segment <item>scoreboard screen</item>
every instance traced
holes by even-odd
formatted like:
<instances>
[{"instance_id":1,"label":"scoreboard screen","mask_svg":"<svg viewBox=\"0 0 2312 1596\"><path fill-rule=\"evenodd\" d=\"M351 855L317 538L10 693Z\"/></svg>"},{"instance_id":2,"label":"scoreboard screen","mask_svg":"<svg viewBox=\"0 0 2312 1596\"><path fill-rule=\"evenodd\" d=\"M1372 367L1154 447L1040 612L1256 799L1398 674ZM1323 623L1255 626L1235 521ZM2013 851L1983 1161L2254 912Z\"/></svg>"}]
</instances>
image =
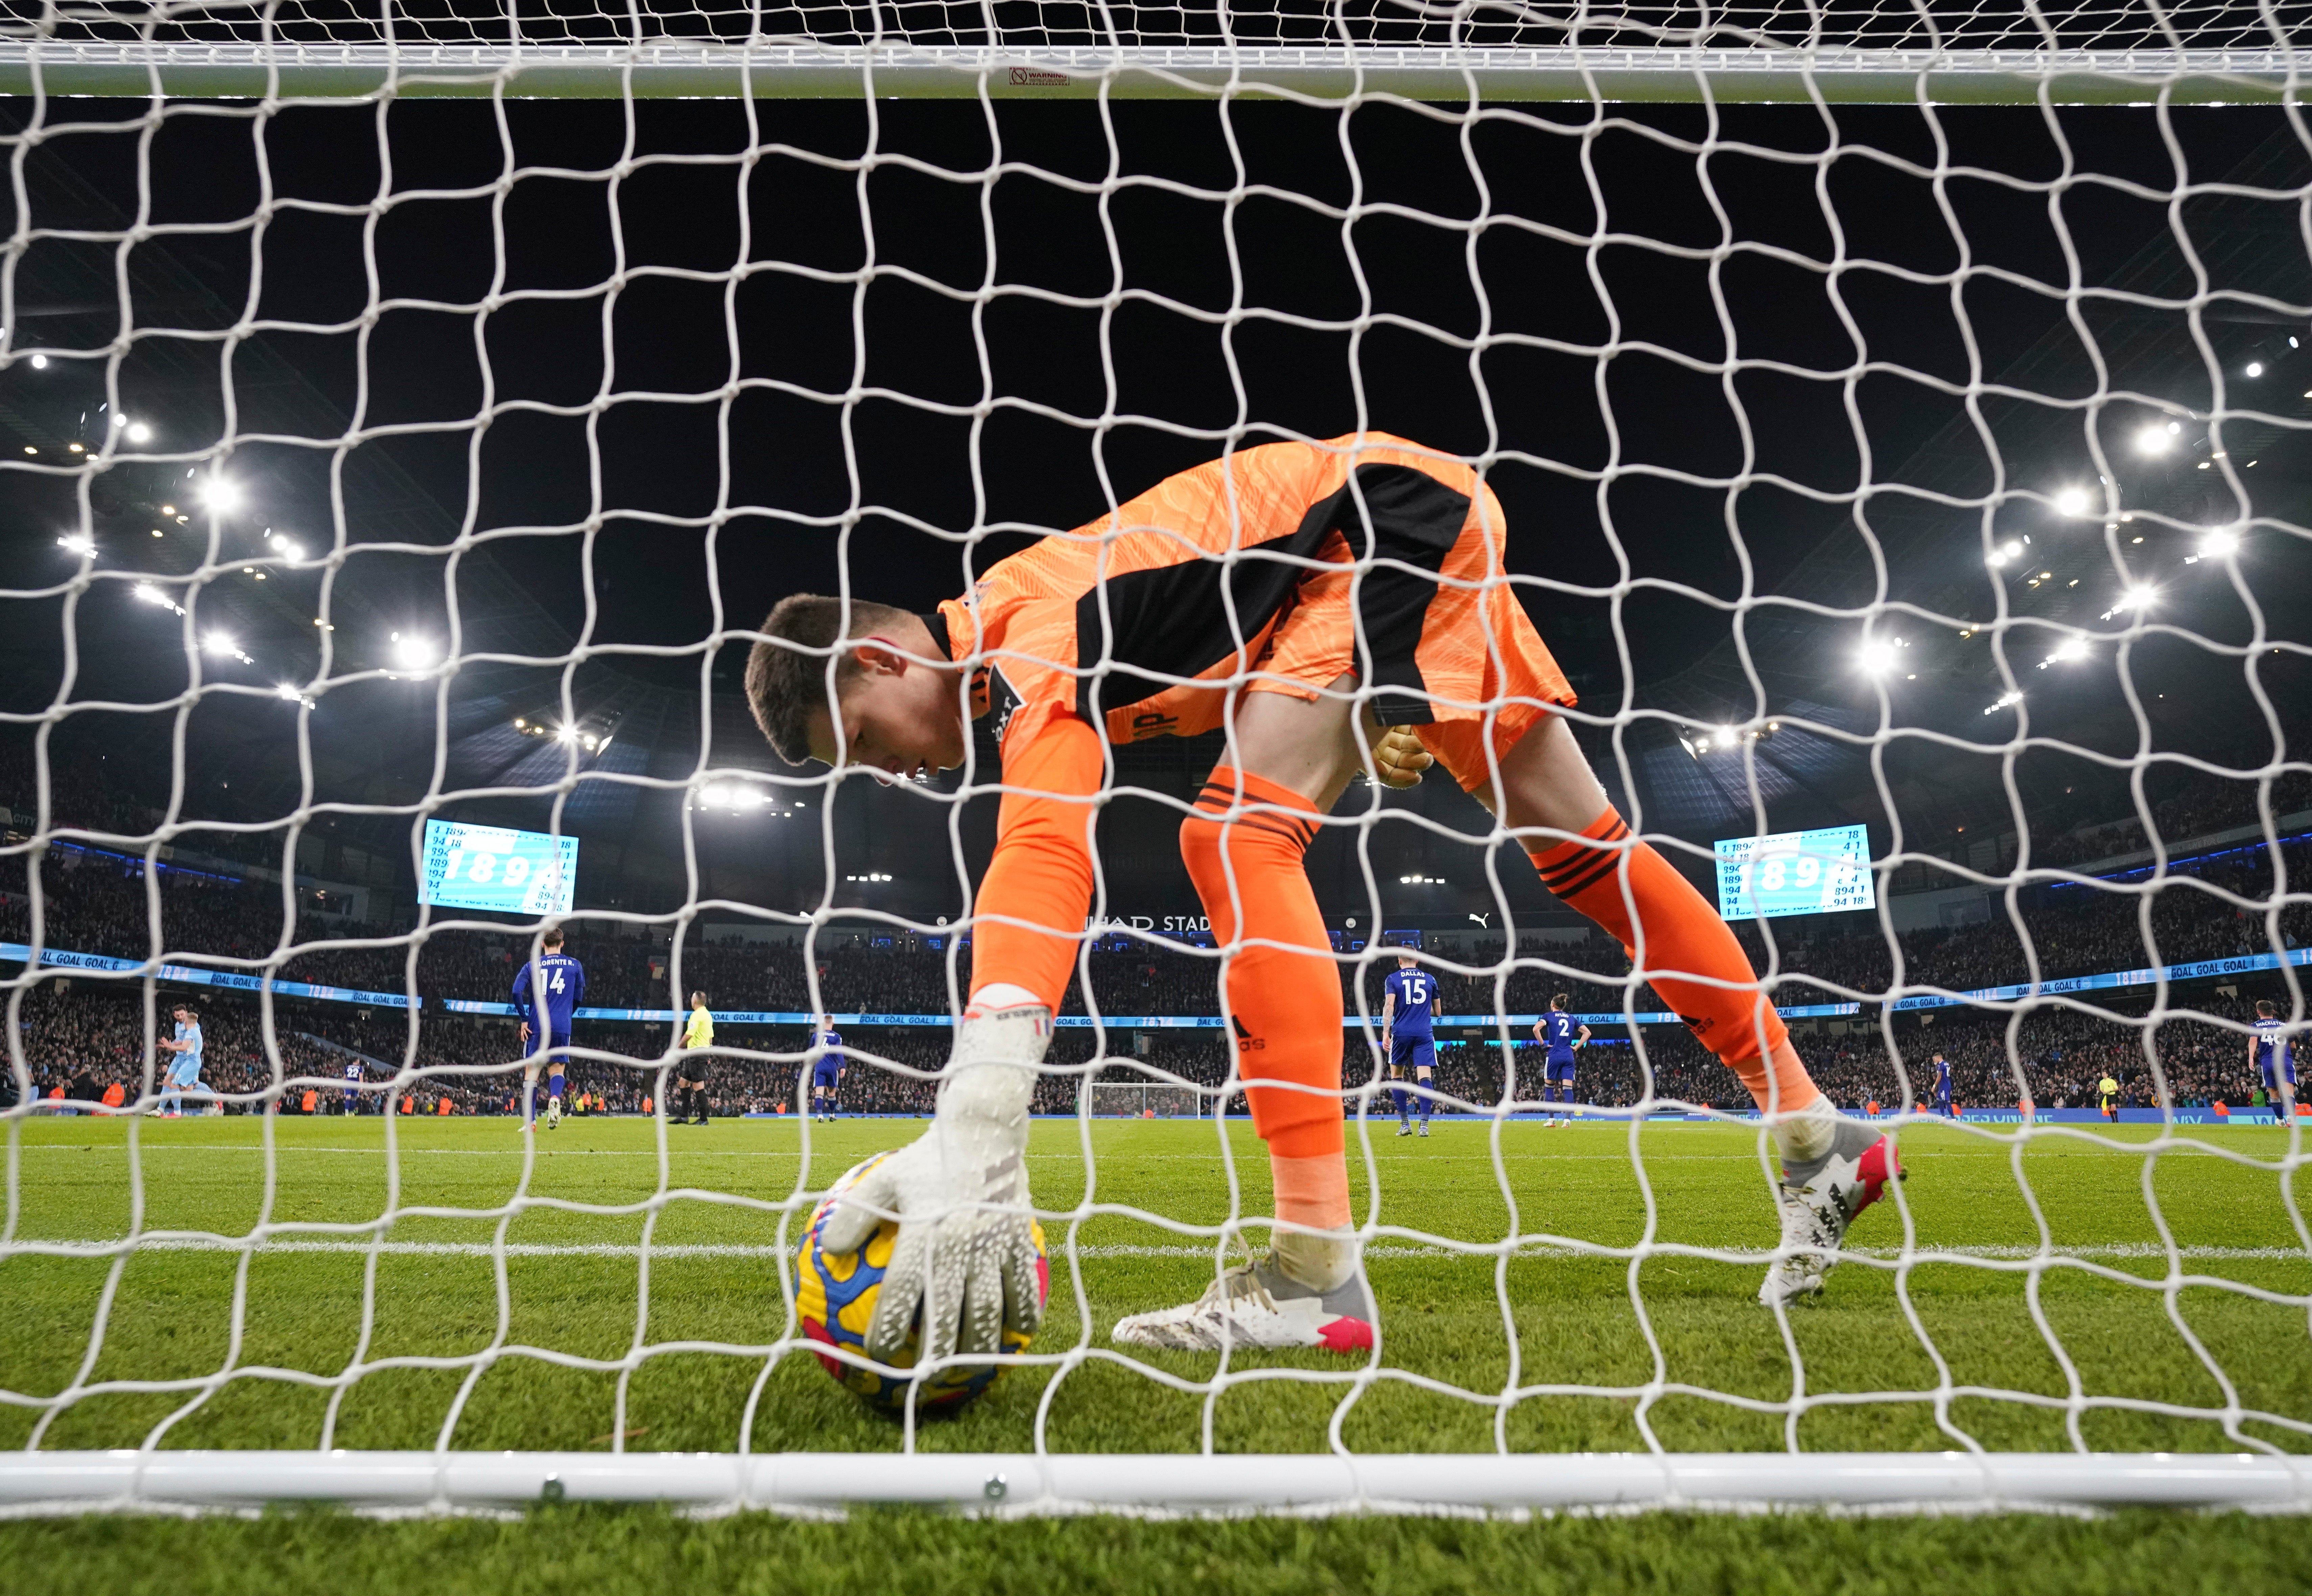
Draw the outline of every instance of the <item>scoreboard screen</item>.
<instances>
[{"instance_id":1,"label":"scoreboard screen","mask_svg":"<svg viewBox=\"0 0 2312 1596\"><path fill-rule=\"evenodd\" d=\"M1721 839L1715 842L1719 909L1730 923L1748 918L1876 908L1875 878L1870 869L1867 826L1854 825L1766 836Z\"/></svg>"},{"instance_id":2,"label":"scoreboard screen","mask_svg":"<svg viewBox=\"0 0 2312 1596\"><path fill-rule=\"evenodd\" d=\"M572 908L579 843L577 838L431 819L426 822L420 902L442 907L530 916L568 914Z\"/></svg>"}]
</instances>

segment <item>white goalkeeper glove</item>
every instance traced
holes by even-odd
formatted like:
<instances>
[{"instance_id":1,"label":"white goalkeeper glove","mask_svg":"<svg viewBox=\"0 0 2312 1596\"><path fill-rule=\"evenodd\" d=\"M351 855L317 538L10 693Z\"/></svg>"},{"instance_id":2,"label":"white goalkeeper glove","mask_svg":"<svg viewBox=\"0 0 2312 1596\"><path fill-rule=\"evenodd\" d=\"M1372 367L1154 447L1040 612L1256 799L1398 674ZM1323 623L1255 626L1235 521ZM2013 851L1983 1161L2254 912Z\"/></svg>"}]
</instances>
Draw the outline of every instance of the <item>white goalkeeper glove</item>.
<instances>
[{"instance_id":1,"label":"white goalkeeper glove","mask_svg":"<svg viewBox=\"0 0 2312 1596\"><path fill-rule=\"evenodd\" d=\"M931 1127L920 1139L882 1162L846 1193L821 1232L820 1246L829 1252L857 1251L885 1218L897 1217L899 1230L864 1342L868 1355L888 1364L903 1349L921 1314L924 1333L916 1367L953 1355L996 1352L1004 1325L1031 1335L1039 1324L1043 1306L1024 1162L1030 1098L1051 1032L1051 1011L1039 1004L968 1013L959 1024Z\"/></svg>"}]
</instances>

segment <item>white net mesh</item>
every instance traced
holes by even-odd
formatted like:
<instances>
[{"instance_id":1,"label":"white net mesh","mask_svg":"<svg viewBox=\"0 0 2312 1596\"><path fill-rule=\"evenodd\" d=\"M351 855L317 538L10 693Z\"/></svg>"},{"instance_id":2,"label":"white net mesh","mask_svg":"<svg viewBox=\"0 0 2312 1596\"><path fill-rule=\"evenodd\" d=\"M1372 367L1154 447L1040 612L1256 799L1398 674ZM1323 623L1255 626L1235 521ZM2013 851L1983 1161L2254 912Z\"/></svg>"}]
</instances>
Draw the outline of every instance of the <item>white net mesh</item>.
<instances>
[{"instance_id":1,"label":"white net mesh","mask_svg":"<svg viewBox=\"0 0 2312 1596\"><path fill-rule=\"evenodd\" d=\"M1474 468L1505 506L1507 581L1581 695L1565 716L1628 823L1703 884L1718 842L1861 826L1875 908L1738 927L1813 1078L1842 1109L1899 1131L1916 1179L1858 1223L1818 1307L1781 1312L1753 1301L1775 1238L1770 1142L1738 1076L1688 1039L1619 945L1545 893L1515 840L1438 771L1410 798L1355 785L1309 855L1341 974L1351 1174L1382 1332L1371 1355L1142 1354L1109 1342L1117 1318L1191 1298L1272 1211L1215 988L1216 948L1173 840L1218 739L1116 746L1080 965L1038 1093L1029 1168L1054 1269L1052 1320L959 1425L969 1451L2301 1450L2312 1429L2300 1144L2254 1053L2257 1002L2292 1036L2305 1021L2306 418L2312 417L2312 161L2292 97L2302 7L2106 4L2065 7L1446 8L9 6L9 229L0 284L0 418L18 550L4 585L8 1191L0 1307L24 1333L0 1369L0 1439L12 1446L914 1451L921 1414L890 1424L824 1377L798 1311L794 1248L833 1179L928 1111L971 966L972 892L994 839L999 767L984 735L964 776L881 789L769 755L738 690L752 627L776 597L810 589L929 609L1040 534L1088 523L1173 471L1270 441L1388 430ZM1891 50L2265 52L2274 110L1862 109L1417 103L1353 85L1307 101L996 106L1014 67L942 57L977 102L846 101L650 102L614 76L598 101L533 103L530 48L658 46L1085 52L1075 88L1123 83L1122 48L1590 49ZM319 47L474 47L488 99L417 104L385 88L324 101L50 97L106 48L211 50L235 70L311 66ZM561 1128L524 1138L512 986L553 917L583 969ZM1397 1101L1376 1024L1398 946L1438 985L1433 1110ZM429 852L428 820L577 839L574 897L451 908L442 885L534 890L558 853ZM1561 1093L1530 1034L1557 994L1592 1037ZM206 1038L197 1088L171 1092L180 1001ZM712 1044L685 1043L695 992L715 1018Z\"/></svg>"},{"instance_id":2,"label":"white net mesh","mask_svg":"<svg viewBox=\"0 0 2312 1596\"><path fill-rule=\"evenodd\" d=\"M31 4L19 0L9 8L19 37L62 42L138 40L293 45L635 46L683 40L727 44L799 40L849 47L891 40L916 46L1048 48L1240 44L1324 44L1920 49L2290 48L2305 19L2305 6L2232 3L2155 6L2118 0L2044 5L2028 0L1935 7L1900 0L1834 8L1802 4L1615 5L1439 4L1371 0L1350 4L1108 5L1073 0L920 0L914 4L456 5L445 3L371 5L310 4Z\"/></svg>"}]
</instances>

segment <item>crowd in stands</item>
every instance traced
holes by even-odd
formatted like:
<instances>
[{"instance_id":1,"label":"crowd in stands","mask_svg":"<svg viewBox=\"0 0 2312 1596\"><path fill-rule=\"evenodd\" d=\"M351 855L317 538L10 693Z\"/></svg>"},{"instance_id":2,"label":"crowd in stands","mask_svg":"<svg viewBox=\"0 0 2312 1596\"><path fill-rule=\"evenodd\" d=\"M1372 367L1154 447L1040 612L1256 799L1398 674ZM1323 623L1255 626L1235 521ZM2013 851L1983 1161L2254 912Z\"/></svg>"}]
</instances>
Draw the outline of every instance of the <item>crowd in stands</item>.
<instances>
[{"instance_id":1,"label":"crowd in stands","mask_svg":"<svg viewBox=\"0 0 2312 1596\"><path fill-rule=\"evenodd\" d=\"M1778 972L1773 992L1783 1004L1869 999L1896 989L1916 990L1961 991L2028 979L2139 968L2159 961L2173 964L2273 951L2264 903L2272 889L2271 864L2260 851L2196 862L2151 891L2065 885L2030 888L2019 905L2028 939L1998 902L1984 923L1905 933L1891 948L1875 915L1738 926L1757 969ZM970 979L969 948L940 949L883 934L886 945L787 946L693 930L677 969L670 943L591 932L574 925L569 947L587 966L589 1006L669 1009L687 991L705 988L722 1011L946 1013ZM427 932L422 939L355 927L389 946L325 946L279 960L276 978L394 994L415 987L423 997L504 1001L530 945L527 935L470 930ZM1525 943L1512 963L1501 939L1479 944L1470 960L1493 974L1441 973L1443 1013L1537 1012L1561 990L1583 1012L1621 1011L1629 964L1618 944L1598 934L1581 942ZM43 869L46 944L123 959L152 955L146 888L140 867L69 855ZM282 911L277 890L170 872L160 890L165 953L260 970L278 937ZM1089 956L1091 987L1104 1016L1213 1013L1219 962L1209 951L1111 938ZM1343 962L1344 1002L1353 1005L1361 968L1370 1009L1378 1012L1386 949ZM29 941L31 907L27 892L0 887L0 940ZM2280 946L2312 943L2312 903L2299 889L2280 916ZM2281 849L2291 881L2312 880L2312 845L2296 841ZM309 922L299 928L307 938L343 939L345 929ZM1081 979L1071 987L1064 1012L1086 1013ZM1633 1005L1644 1013L1668 1006L1642 989Z\"/></svg>"},{"instance_id":2,"label":"crowd in stands","mask_svg":"<svg viewBox=\"0 0 2312 1596\"><path fill-rule=\"evenodd\" d=\"M2218 781L2203 777L2190 781L2171 796L2156 800L2150 805L2158 835L2170 844L2262 822L2257 787L2254 783ZM2149 848L2151 844L2140 818L2132 816L2115 821L2080 826L2052 836L2034 846L2034 864L2053 866L2069 865L2123 856ZM2291 771L2273 780L2269 800L2273 821L2312 807L2312 776Z\"/></svg>"},{"instance_id":3,"label":"crowd in stands","mask_svg":"<svg viewBox=\"0 0 2312 1596\"><path fill-rule=\"evenodd\" d=\"M2053 1008L2030 1011L2011 1030L2007 1015L1946 1010L1923 1025L1904 1016L1895 1034L1858 1020L1843 1035L1801 1024L1792 1037L1817 1084L1843 1108L1895 1109L1931 1098L1934 1052L1950 1059L1956 1101L1967 1107L2078 1107L2096 1103L2102 1077L2115 1079L2127 1106L2248 1104L2258 1098L2243 1032L2199 1021L2167 1020L2159 1026ZM276 1001L269 1041L256 999L241 994L194 995L206 1040L203 1083L233 1111L390 1112L408 1097L417 1113L501 1114L517 1109L522 1075L517 1034L508 1022L437 1014L409 1014ZM18 1018L19 1051L34 1097L96 1104L118 1083L127 1101L159 1088L148 1035L171 1035L170 1014L147 1015L138 989L70 978L61 991L53 978L24 995ZM1195 1087L1205 1113L1221 1092L1230 1059L1222 1032L1099 1031L1086 1027L1056 1033L1034 1111L1074 1114L1085 1083ZM1649 1098L1740 1111L1751 1102L1738 1077L1673 1024L1601 1033L1580 1057L1581 1101L1625 1108ZM943 1028L855 1027L843 1033L842 1109L854 1114L912 1115L929 1112L949 1041ZM639 1113L663 1098L670 1060L667 1026L580 1022L567 1092L601 1112ZM812 1041L803 1028L725 1026L706 1073L715 1115L793 1111ZM1446 1037L1437 1048L1436 1091L1456 1103L1483 1109L1538 1097L1539 1055L1522 1037L1506 1050L1496 1039ZM1378 1052L1355 1029L1344 1029L1344 1083L1351 1089L1387 1085ZM2249 1001L2204 994L2195 1000L2205 1011L2244 1022ZM1187 1111L1188 1093L1173 1090L1150 1098L1165 1113ZM1129 1109L1118 1094L1094 1101L1096 1112ZM358 1095L346 1099L347 1064L360 1065ZM1229 1094L1230 1111L1243 1111L1241 1094Z\"/></svg>"},{"instance_id":4,"label":"crowd in stands","mask_svg":"<svg viewBox=\"0 0 2312 1596\"><path fill-rule=\"evenodd\" d=\"M215 871L166 868L151 882L141 862L102 850L56 846L39 855L41 940L48 948L141 960L161 951L174 959L273 973L278 980L424 996L414 1038L407 1012L346 1003L278 1000L269 1039L255 998L215 989L197 993L208 1039L205 1081L241 1108L317 1081L317 1107L340 1109L347 1060L368 1058L357 1107L377 1112L398 1088L434 1111L504 1112L521 1088L512 1023L440 1012L444 997L503 1002L531 942L526 933L355 925L302 906L285 945L281 887ZM1959 991L2022 980L2273 951L2273 860L2250 848L2190 863L2149 894L2139 874L2106 887L2036 885L2019 894L2019 928L1997 899L1988 921L1887 938L1875 914L1738 927L1784 1006L1928 988ZM2240 1033L2176 1022L2157 1031L2051 1009L2031 1013L2010 1039L2004 1017L1944 1010L1933 1024L1899 1032L1900 1066L1876 1029L1804 1031L1799 1043L1818 1081L1842 1102L1901 1104L1935 1046L1949 1054L1962 1102L2080 1104L2107 1073L2137 1101L2188 1103L2252 1096ZM798 947L690 927L679 950L661 936L593 929L577 921L568 947L587 967L589 1006L668 1010L697 988L721 1011L946 1013L971 980L968 942L851 932ZM17 1035L36 1095L142 1090L151 1052L144 999L133 984L47 976L23 995ZM1433 959L1443 1014L1535 1013L1563 991L1577 1012L1667 1009L1648 987L1630 992L1624 950L1601 934L1572 942L1479 943L1455 960ZM1583 1061L1584 1099L1623 1105L1651 1096L1737 1109L1749 1101L1736 1078L1672 1025L1602 1039ZM1213 1015L1222 962L1211 951L1108 937L1087 956L1090 987L1102 1015ZM850 1027L844 1102L854 1112L925 1111L948 1040L941 1028ZM802 1027L725 1026L709 1093L719 1113L791 1109L810 1038ZM577 1046L637 1062L579 1061L571 1091L617 1112L657 1101L671 1036L668 1024L580 1022ZM1230 1060L1222 1033L1112 1030L1103 1080L1142 1079L1149 1070L1217 1090ZM1528 1060L1481 1039L1450 1035L1440 1051L1441 1092L1488 1106L1531 1078ZM2161 835L2176 841L2255 819L2253 784L2189 783L2153 805ZM88 770L60 762L52 779L57 809L83 825L132 829L139 815ZM1072 1112L1100 1031L1062 1030L1038 1111ZM1376 1013L1393 950L1341 945L1344 1012ZM0 941L31 940L31 853L0 858ZM2142 842L2131 820L2067 832L2037 852L2037 862L2109 856ZM2312 904L2299 884L2278 920L2278 946L2312 942ZM1371 1045L1353 1028L1344 1032L1347 1081L1372 1079ZM2312 842L2281 846L2288 881L2312 880ZM0 791L25 791L31 767L0 748ZM2275 814L2312 803L2312 789L2293 776L2273 799ZM2244 1019L2246 1002L2199 993L2196 1005ZM1064 1011L1087 1013L1080 975Z\"/></svg>"}]
</instances>

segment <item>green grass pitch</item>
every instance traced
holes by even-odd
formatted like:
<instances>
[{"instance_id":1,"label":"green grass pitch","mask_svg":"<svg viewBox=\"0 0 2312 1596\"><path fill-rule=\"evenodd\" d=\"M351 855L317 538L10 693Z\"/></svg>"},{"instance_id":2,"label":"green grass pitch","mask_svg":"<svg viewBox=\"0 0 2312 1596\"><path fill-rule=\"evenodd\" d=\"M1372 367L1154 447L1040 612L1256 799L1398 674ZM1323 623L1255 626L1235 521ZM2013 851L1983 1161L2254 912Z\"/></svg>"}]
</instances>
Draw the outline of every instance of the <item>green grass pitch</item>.
<instances>
[{"instance_id":1,"label":"green grass pitch","mask_svg":"<svg viewBox=\"0 0 2312 1596\"><path fill-rule=\"evenodd\" d=\"M2011 1136L1925 1127L1905 1132L1906 1206L1921 1246L1966 1252L1968 1261L1835 1270L1823 1298L1791 1314L1795 1364L1773 1315L1752 1301L1762 1266L1660 1254L1642 1264L1563 1249L1460 1255L1403 1232L1486 1244L1511 1233L1625 1248L1644 1237L1650 1189L1658 1242L1765 1249L1775 1240L1756 1130L1677 1124L1642 1128L1634 1162L1626 1126L1501 1127L1469 1121L1441 1122L1426 1141L1370 1127L1381 1226L1369 1265L1382 1311L1383 1378L1318 1353L1238 1356L1216 1397L1168 1388L1119 1361L1106 1337L1116 1318L1192 1297L1212 1276L1212 1241L1137 1215L1206 1227L1226 1219L1230 1161L1248 1214L1267 1206L1266 1161L1248 1124L1230 1122L1228 1162L1211 1122L1095 1121L1089 1219L1049 1223L1055 1292L1036 1354L1088 1353L1060 1365L1015 1369L965 1414L921 1426L924 1448L1028 1451L1047 1383L1050 1450L1184 1451L1203 1443L1230 1451L1320 1451L1336 1408L1356 1451L1489 1451L1502 1390L1526 1393L1500 1419L1511 1449L1585 1450L1782 1448L1797 1367L1811 1399L1795 1438L1806 1449L1941 1449L1960 1432L1992 1450L2067 1447L2062 1407L1987 1392L2061 1400L2071 1379L2034 1319L2027 1179L2057 1250L2144 1282L2164 1279L2163 1219L2191 1278L2231 1280L2299 1300L2275 1302L2203 1284L2162 1292L2068 1266L2036 1275L2036 1305L2089 1397L2133 1398L2207 1411L2203 1417L2089 1407L2080 1430L2094 1449L2238 1449L2215 1416L2228 1402L2214 1361L2245 1411L2312 1422L2312 1370L2303 1354L2311 1274L2277 1170L2284 1132L2215 1129L2196 1138L2255 1162L2181 1149L2146 1158L2150 1129L2039 1136L2020 1150ZM259 1121L237 1118L143 1124L133 1159L125 1121L49 1120L18 1131L15 1239L94 1241L144 1229L243 1232L260 1221L353 1225L400 1211L373 1261L361 1234L298 1232L261 1251L140 1249L117 1273L109 1258L13 1254L0 1263L0 1445L26 1445L49 1397L71 1386L106 1315L83 1386L245 1372L208 1390L97 1391L57 1412L38 1436L44 1448L131 1447L166 1421L165 1446L313 1447L432 1447L464 1390L449 1443L463 1449L609 1447L621 1373L602 1365L649 1350L625 1378L630 1448L732 1450L761 1354L783 1335L781 1215L773 1206L921 1131L919 1120L740 1121L665 1131L640 1119L574 1120L539 1136L525 1188L521 1140L506 1119L402 1120L392 1161L378 1118L280 1119L269 1189ZM902 1432L849 1397L797 1347L769 1368L750 1441L756 1450L896 1449ZM1076 1123L1038 1121L1031 1144L1034 1197L1047 1210L1086 1204L1088 1167ZM1864 1215L1850 1241L1892 1253L1904 1216L1891 1202ZM503 1314L489 1250L501 1223L455 1214L525 1201L508 1223ZM1210 1379L1216 1357L1141 1354L1178 1377ZM2250 1416L2241 1433L2304 1451L2303 1433ZM338 1376L357 1361L369 1372L338 1390L262 1372ZM469 1386L468 1358L504 1346Z\"/></svg>"},{"instance_id":2,"label":"green grass pitch","mask_svg":"<svg viewBox=\"0 0 2312 1596\"><path fill-rule=\"evenodd\" d=\"M639 1120L577 1120L539 1136L531 1169L507 1119L401 1120L391 1162L378 1119L279 1120L269 1187L258 1121L242 1118L141 1125L103 1119L32 1123L15 1131L15 1241L103 1241L142 1229L243 1232L258 1222L355 1225L399 1211L373 1258L361 1233L297 1232L258 1254L163 1246L110 1259L13 1253L0 1267L0 1445L27 1445L51 1395L70 1387L248 1372L211 1389L92 1393L57 1412L38 1436L44 1448L136 1446L161 1425L175 1447L433 1446L454 1407L457 1448L609 1448L621 1376L605 1365L655 1347L626 1377L627 1447L730 1450L757 1380L756 1449L897 1449L902 1431L844 1392L799 1348L765 1363L783 1332L781 1202L920 1132L916 1120L746 1121L666 1130ZM1208 1227L1228 1215L1228 1163L1210 1122L1095 1122L1089 1218L1052 1223L1054 1307L1034 1351L1069 1362L1013 1370L976 1407L918 1430L924 1449L1029 1450L1047 1387L1051 1450L1195 1450L1318 1451L1339 1405L1346 1443L1374 1451L1488 1450L1511 1372L1523 1395L1499 1421L1515 1449L1781 1449L1795 1367L1773 1316L1752 1301L1762 1266L1659 1254L1640 1266L1563 1247L1460 1255L1404 1232L1489 1244L1510 1233L1614 1247L1658 1242L1761 1249L1774 1239L1755 1130L1682 1125L1628 1127L1440 1123L1427 1141L1370 1128L1381 1227L1369 1263L1382 1310L1383 1378L1316 1355L1241 1355L1215 1396L1163 1387L1112 1357L1106 1331L1123 1314L1185 1300L1212 1276L1211 1241L1136 1215ZM2106 1520L1564 1519L1521 1524L1425 1521L992 1523L898 1513L829 1526L750 1514L702 1524L654 1510L550 1509L518 1520L379 1522L311 1513L184 1521L107 1518L0 1524L0 1556L51 1591L570 1591L811 1590L1143 1590L1188 1578L1213 1591L1887 1589L1957 1577L1970 1589L2300 1589L2312 1565L2300 1521L2138 1513ZM1910 1129L1905 1201L1919 1242L1975 1261L1837 1269L1823 1299L1789 1316L1808 1396L1869 1399L1810 1407L1795 1426L1806 1448L1942 1448L1957 1443L1937 1418L1992 1449L2068 1446L2062 1409L1987 1392L2062 1399L2070 1380L2033 1318L2033 1275L2015 1264L2039 1239L2019 1171L2059 1252L2143 1282L2164 1280L2163 1219L2187 1277L2234 1281L2299 1300L2272 1302L2203 1284L2163 1292L2070 1266L2040 1272L2036 1297L2086 1393L2220 1411L2227 1394L2193 1342L2224 1372L2241 1409L2312 1422L2304 1326L2312 1268L2289 1214L2279 1130L2218 1130L2147 1160L2150 1130L2038 1136ZM2097 1449L2236 1450L2217 1418L2090 1407L2079 1429ZM1064 1211L1087 1202L1082 1127L1044 1120L1030 1144L1038 1205ZM1244 1213L1266 1206L1266 1162L1246 1124L1228 1127ZM1851 1242L1893 1253L1904 1217L1891 1202L1865 1215ZM509 1222L503 1311L490 1254L500 1221L458 1216L522 1198ZM1177 1376L1210 1381L1217 1358L1141 1355ZM2251 1416L2241 1433L2307 1451L2301 1433ZM357 1363L369 1372L338 1390L258 1372L337 1376ZM1362 1213L1372 1184L1353 1134L1353 1170ZM469 1384L472 1355L505 1346Z\"/></svg>"}]
</instances>

